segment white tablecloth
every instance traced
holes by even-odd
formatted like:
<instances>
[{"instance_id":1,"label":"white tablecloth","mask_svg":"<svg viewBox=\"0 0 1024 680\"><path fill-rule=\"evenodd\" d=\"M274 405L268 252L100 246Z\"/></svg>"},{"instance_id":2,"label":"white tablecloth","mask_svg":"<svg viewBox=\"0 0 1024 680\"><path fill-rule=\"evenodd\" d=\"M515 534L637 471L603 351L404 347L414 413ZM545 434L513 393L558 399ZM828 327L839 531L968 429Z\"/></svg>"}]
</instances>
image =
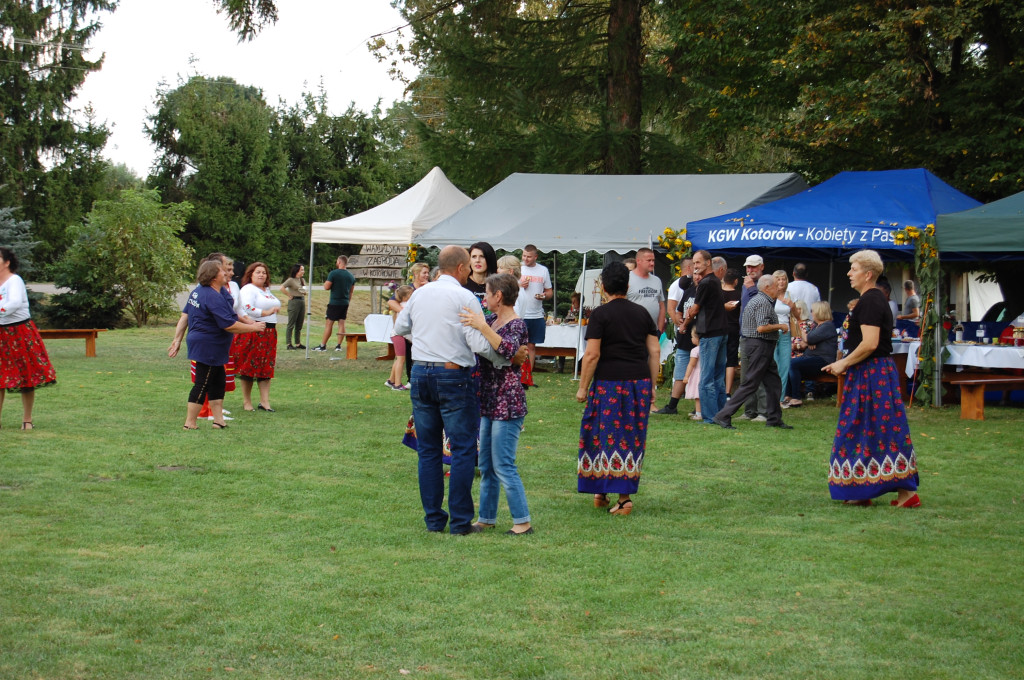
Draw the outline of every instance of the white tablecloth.
<instances>
[{"instance_id":1,"label":"white tablecloth","mask_svg":"<svg viewBox=\"0 0 1024 680\"><path fill-rule=\"evenodd\" d=\"M963 345L949 344L944 349L948 352L948 356L943 362L948 365L970 366L988 368L1017 369L1024 369L1024 347L999 346L991 345Z\"/></svg>"},{"instance_id":2,"label":"white tablecloth","mask_svg":"<svg viewBox=\"0 0 1024 680\"><path fill-rule=\"evenodd\" d=\"M905 371L907 378L912 378L918 362L918 350L920 346L920 341L904 342L893 340L892 344L893 354L908 354Z\"/></svg>"},{"instance_id":3,"label":"white tablecloth","mask_svg":"<svg viewBox=\"0 0 1024 680\"><path fill-rule=\"evenodd\" d=\"M579 325L552 325L546 327L545 342L537 344L539 347L562 348L577 348L577 358L582 357L586 347L586 327L581 334ZM673 343L662 336L661 349L661 361L664 361L673 350Z\"/></svg>"},{"instance_id":4,"label":"white tablecloth","mask_svg":"<svg viewBox=\"0 0 1024 680\"><path fill-rule=\"evenodd\" d=\"M1018 347L987 345L965 345L949 344L944 347L945 351L943 365L968 366L981 368L1024 369L1024 347ZM918 362L918 350L920 343L916 341L911 343L893 342L893 353L908 353L908 358L906 370L908 377L912 376Z\"/></svg>"},{"instance_id":5,"label":"white tablecloth","mask_svg":"<svg viewBox=\"0 0 1024 680\"><path fill-rule=\"evenodd\" d=\"M586 330L584 327L581 335L579 325L551 325L546 327L545 338L544 342L537 345L541 347L560 348L577 348L577 356L582 356L586 343L584 338Z\"/></svg>"}]
</instances>

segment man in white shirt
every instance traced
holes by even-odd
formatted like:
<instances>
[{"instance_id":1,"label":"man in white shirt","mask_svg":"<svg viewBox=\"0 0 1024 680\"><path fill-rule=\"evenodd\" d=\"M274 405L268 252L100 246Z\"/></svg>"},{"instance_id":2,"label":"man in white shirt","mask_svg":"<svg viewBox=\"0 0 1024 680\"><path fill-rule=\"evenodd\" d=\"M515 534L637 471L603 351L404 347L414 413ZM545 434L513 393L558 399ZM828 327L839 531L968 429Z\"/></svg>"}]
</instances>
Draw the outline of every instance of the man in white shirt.
<instances>
[{"instance_id":1,"label":"man in white shirt","mask_svg":"<svg viewBox=\"0 0 1024 680\"><path fill-rule=\"evenodd\" d=\"M663 286L660 278L653 274L655 266L655 256L653 250L646 248L640 248L636 255L636 268L630 272L627 295L627 299L644 307L651 316L660 332L664 332L665 320L665 296Z\"/></svg>"},{"instance_id":2,"label":"man in white shirt","mask_svg":"<svg viewBox=\"0 0 1024 680\"><path fill-rule=\"evenodd\" d=\"M806 304L809 311L814 302L820 301L820 293L818 288L813 284L806 280L807 273L807 269L806 265L802 263L797 263L792 270L793 281L789 283L786 292L793 302L803 300Z\"/></svg>"},{"instance_id":3,"label":"man in white shirt","mask_svg":"<svg viewBox=\"0 0 1024 680\"><path fill-rule=\"evenodd\" d=\"M548 269L543 265L537 263L538 251L535 245L527 244L523 249L520 286L523 290L518 300L519 306L519 314L526 324L528 332L528 341L527 345L531 369L535 363L536 345L544 342L546 335L546 327L544 316L543 302L553 297L553 286Z\"/></svg>"},{"instance_id":4,"label":"man in white shirt","mask_svg":"<svg viewBox=\"0 0 1024 680\"><path fill-rule=\"evenodd\" d=\"M666 301L667 313L673 323L673 327L677 326L682 322L677 308L684 295L686 289L692 284L693 270L692 258L684 258L681 262L681 276L671 283L666 294L667 302Z\"/></svg>"},{"instance_id":5,"label":"man in white shirt","mask_svg":"<svg viewBox=\"0 0 1024 680\"><path fill-rule=\"evenodd\" d=\"M415 291L395 321L395 335L412 336L412 359L411 394L417 439L419 488L428 532L442 532L447 524L452 535L463 535L479 531L473 523L475 509L472 495L480 417L473 371L478 353L499 366L509 363L495 352L481 332L463 325L459 314L465 309L478 313L482 312L478 299L463 287L470 273L469 253L462 247L451 245L442 249L438 262L440 277ZM448 512L444 512L443 432L449 436L452 460L450 468Z\"/></svg>"}]
</instances>

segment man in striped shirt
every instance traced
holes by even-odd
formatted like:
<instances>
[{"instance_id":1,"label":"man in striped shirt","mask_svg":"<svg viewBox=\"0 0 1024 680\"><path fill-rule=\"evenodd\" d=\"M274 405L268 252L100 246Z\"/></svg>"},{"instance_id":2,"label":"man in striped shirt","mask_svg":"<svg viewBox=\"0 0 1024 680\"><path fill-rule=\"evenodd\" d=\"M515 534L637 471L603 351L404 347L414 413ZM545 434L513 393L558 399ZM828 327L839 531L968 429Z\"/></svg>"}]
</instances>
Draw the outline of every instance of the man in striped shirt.
<instances>
[{"instance_id":1,"label":"man in striped shirt","mask_svg":"<svg viewBox=\"0 0 1024 680\"><path fill-rule=\"evenodd\" d=\"M774 277L762 276L757 283L758 293L751 298L743 311L741 323L741 340L748 362L743 371L740 387L726 404L713 418L714 423L726 429L736 429L731 423L731 417L755 391L763 381L767 397L766 426L792 430L790 425L783 423L781 417L781 380L774 358L774 353L780 331L787 330L787 325L780 323L775 311L775 299L779 290Z\"/></svg>"}]
</instances>

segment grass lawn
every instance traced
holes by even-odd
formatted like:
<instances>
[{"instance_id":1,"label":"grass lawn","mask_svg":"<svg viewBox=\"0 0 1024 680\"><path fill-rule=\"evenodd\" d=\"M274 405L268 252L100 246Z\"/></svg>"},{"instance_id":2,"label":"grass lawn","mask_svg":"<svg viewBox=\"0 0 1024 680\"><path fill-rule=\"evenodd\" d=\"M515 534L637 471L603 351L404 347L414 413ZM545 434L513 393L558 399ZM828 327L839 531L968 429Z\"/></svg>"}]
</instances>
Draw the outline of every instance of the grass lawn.
<instances>
[{"instance_id":1,"label":"grass lawn","mask_svg":"<svg viewBox=\"0 0 1024 680\"><path fill-rule=\"evenodd\" d=\"M503 498L497 533L460 537L426 533L417 491L415 454L399 443L410 408L408 395L384 388L388 365L373 359L380 347L363 345L357 362L282 350L270 397L276 413L242 413L239 393L227 395L235 419L227 430L181 431L189 382L187 360L166 358L172 326L102 333L96 359L86 359L80 339L48 343L59 385L38 391L34 432L21 432L18 395L7 395L0 434L0 678L589 678L1020 678L1024 672L1024 493L1021 486L1024 410L988 407L985 422L959 421L957 408L911 411L910 421L922 474L920 510L845 507L829 500L825 475L837 411L825 400L784 413L795 429L784 433L740 420L735 433L670 416L652 417L644 475L631 517L611 517L574 491L579 414L571 374L537 373L518 458L537 534L516 538L500 534L512 524Z\"/></svg>"}]
</instances>

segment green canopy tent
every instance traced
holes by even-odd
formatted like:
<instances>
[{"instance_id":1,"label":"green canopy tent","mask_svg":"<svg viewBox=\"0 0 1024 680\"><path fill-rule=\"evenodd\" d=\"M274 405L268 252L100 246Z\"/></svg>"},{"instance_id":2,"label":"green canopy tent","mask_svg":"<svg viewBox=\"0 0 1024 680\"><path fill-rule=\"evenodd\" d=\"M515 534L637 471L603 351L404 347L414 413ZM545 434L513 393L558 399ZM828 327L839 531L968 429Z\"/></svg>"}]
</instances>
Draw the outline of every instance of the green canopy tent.
<instances>
[{"instance_id":1,"label":"green canopy tent","mask_svg":"<svg viewBox=\"0 0 1024 680\"><path fill-rule=\"evenodd\" d=\"M1024 258L1024 191L985 205L959 212L938 215L936 223L936 238L940 255L945 260L954 256L962 260L966 254L978 253L977 260L988 261Z\"/></svg>"}]
</instances>

